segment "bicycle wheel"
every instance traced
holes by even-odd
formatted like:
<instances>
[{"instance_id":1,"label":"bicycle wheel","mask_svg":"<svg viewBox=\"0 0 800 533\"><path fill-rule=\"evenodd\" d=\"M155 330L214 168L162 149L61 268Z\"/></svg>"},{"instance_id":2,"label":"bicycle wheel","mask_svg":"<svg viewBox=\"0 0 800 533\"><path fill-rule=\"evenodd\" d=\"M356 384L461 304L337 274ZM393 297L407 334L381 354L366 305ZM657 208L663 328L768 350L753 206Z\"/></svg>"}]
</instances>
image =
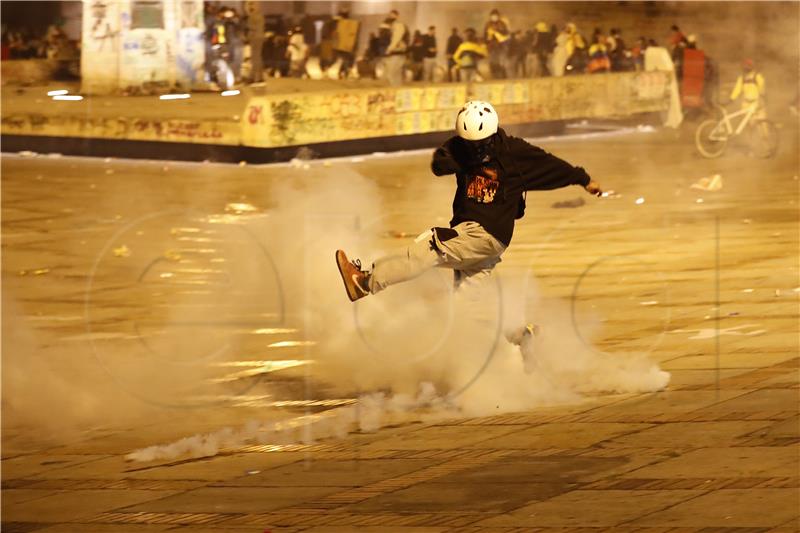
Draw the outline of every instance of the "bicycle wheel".
<instances>
[{"instance_id":1,"label":"bicycle wheel","mask_svg":"<svg viewBox=\"0 0 800 533\"><path fill-rule=\"evenodd\" d=\"M771 158L778 152L779 136L775 124L768 120L759 120L753 126L753 130L751 133L751 140L753 153L756 157L763 158Z\"/></svg>"},{"instance_id":2,"label":"bicycle wheel","mask_svg":"<svg viewBox=\"0 0 800 533\"><path fill-rule=\"evenodd\" d=\"M717 158L723 154L727 145L727 137L717 134L714 139L711 136L712 132L716 129L719 123L717 120L710 119L703 122L697 127L695 135L695 144L698 151L703 157L710 158Z\"/></svg>"}]
</instances>

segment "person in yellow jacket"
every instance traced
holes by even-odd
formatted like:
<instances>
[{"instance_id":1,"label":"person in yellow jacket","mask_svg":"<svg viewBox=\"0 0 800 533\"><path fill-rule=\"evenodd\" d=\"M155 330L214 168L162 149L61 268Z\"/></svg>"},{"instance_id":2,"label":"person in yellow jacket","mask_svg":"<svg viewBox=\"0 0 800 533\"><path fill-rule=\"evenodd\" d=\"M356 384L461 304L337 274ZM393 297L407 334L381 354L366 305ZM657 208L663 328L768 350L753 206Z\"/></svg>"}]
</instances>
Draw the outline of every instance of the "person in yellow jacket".
<instances>
[{"instance_id":1,"label":"person in yellow jacket","mask_svg":"<svg viewBox=\"0 0 800 533\"><path fill-rule=\"evenodd\" d=\"M489 56L489 61L493 78L504 78L511 77L511 62L510 60L511 32L509 20L500 14L499 10L493 9L490 14L490 17L485 26L483 38L486 43Z\"/></svg>"},{"instance_id":2,"label":"person in yellow jacket","mask_svg":"<svg viewBox=\"0 0 800 533\"><path fill-rule=\"evenodd\" d=\"M477 74L478 65L478 61L487 57L489 54L486 44L478 42L477 37L477 32L472 28L468 28L465 32L465 39L458 47L453 55L453 59L456 64L456 69L459 81L468 83L474 81Z\"/></svg>"},{"instance_id":3,"label":"person in yellow jacket","mask_svg":"<svg viewBox=\"0 0 800 533\"><path fill-rule=\"evenodd\" d=\"M593 42L589 48L589 61L587 66L587 70L589 74L604 72L609 72L611 65L606 44L606 39L598 29L593 36Z\"/></svg>"},{"instance_id":4,"label":"person in yellow jacket","mask_svg":"<svg viewBox=\"0 0 800 533\"><path fill-rule=\"evenodd\" d=\"M566 32L568 36L567 45L566 43L568 57L572 55L577 50L582 50L586 48L586 44L583 36L579 33L575 24L570 22L566 24Z\"/></svg>"},{"instance_id":5,"label":"person in yellow jacket","mask_svg":"<svg viewBox=\"0 0 800 533\"><path fill-rule=\"evenodd\" d=\"M745 59L742 66L743 70L742 74L738 78L730 96L732 101L742 97L742 109L754 106L757 108L753 118L756 119L766 119L765 100L765 83L763 75L755 70L753 59Z\"/></svg>"},{"instance_id":6,"label":"person in yellow jacket","mask_svg":"<svg viewBox=\"0 0 800 533\"><path fill-rule=\"evenodd\" d=\"M581 74L585 72L588 61L586 42L574 23L571 22L566 24L564 31L566 35L566 58L565 74Z\"/></svg>"}]
</instances>

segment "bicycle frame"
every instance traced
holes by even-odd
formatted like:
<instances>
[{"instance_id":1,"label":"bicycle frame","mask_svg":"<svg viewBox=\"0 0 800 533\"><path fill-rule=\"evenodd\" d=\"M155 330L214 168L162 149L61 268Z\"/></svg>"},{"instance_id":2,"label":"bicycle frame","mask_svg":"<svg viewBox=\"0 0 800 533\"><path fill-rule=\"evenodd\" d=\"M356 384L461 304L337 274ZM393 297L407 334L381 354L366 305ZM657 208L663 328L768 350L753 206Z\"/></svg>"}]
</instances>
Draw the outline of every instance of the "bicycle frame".
<instances>
[{"instance_id":1,"label":"bicycle frame","mask_svg":"<svg viewBox=\"0 0 800 533\"><path fill-rule=\"evenodd\" d=\"M756 111L758 107L757 105L750 105L736 112L728 114L723 108L723 117L709 134L709 139L715 141L726 141L729 137L739 135L745 128ZM744 115L736 128L733 127L732 120L733 118Z\"/></svg>"}]
</instances>

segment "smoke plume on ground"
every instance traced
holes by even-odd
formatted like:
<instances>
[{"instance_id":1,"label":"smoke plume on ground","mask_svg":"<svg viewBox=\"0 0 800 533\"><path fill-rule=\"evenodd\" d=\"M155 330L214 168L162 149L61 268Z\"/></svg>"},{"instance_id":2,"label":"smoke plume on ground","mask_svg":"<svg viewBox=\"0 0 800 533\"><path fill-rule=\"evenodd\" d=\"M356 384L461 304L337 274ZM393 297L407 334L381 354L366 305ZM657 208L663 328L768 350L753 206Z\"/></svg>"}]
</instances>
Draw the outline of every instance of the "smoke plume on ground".
<instances>
[{"instance_id":1,"label":"smoke plume on ground","mask_svg":"<svg viewBox=\"0 0 800 533\"><path fill-rule=\"evenodd\" d=\"M588 395L653 391L665 387L670 376L643 355L609 355L596 350L591 343L592 320L580 316L580 335L568 302L541 297L531 274L524 276L498 270L490 281L453 291L452 270L434 269L418 278L352 304L347 298L333 258L338 247L369 265L376 257L402 253L409 240L386 239L394 215L384 216L378 186L370 179L343 165L334 172L314 176L298 172L269 191L279 205L265 217L248 221L249 231L261 237L279 273L289 321L294 321L314 347L310 352L317 364L312 379L323 381L339 391L359 398L358 406L343 407L289 424L251 422L244 427L191 437L174 443L135 451L128 458L138 460L168 459L182 455L204 456L248 443L304 443L345 435L352 430L375 430L400 416L406 420L433 420L458 416L478 416L533 409L541 406L579 402ZM530 322L539 326L539 335L519 347L508 342L505 337ZM417 220L420 233L434 224L427 220Z\"/></svg>"}]
</instances>

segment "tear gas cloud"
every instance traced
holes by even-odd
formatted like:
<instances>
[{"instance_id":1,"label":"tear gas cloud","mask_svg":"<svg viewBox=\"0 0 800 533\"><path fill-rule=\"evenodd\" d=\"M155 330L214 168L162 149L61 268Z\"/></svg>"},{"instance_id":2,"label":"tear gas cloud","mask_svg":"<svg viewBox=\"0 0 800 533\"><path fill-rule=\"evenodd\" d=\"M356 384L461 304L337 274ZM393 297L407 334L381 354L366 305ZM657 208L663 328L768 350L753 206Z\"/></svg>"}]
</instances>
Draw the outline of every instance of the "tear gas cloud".
<instances>
[{"instance_id":1,"label":"tear gas cloud","mask_svg":"<svg viewBox=\"0 0 800 533\"><path fill-rule=\"evenodd\" d=\"M249 444L312 442L331 437L341 437L351 430L374 430L391 421L489 415L582 401L587 395L661 390L670 378L643 354L613 355L602 353L585 340L594 329L594 317L581 317L581 336L576 333L569 302L540 297L533 273L496 272L494 279L480 286L453 291L451 270L435 269L412 281L353 304L347 300L333 258L337 247L368 263L385 254L402 253L403 241L383 239L392 221L384 213L377 182L345 165L338 165L323 176L313 176L292 168L292 179L275 182L268 195L281 200L277 207L246 221L250 234L259 236L279 274L288 319L315 345L308 353L316 359L311 379L323 381L340 393L360 398L357 405L338 408L294 423L259 421L138 450L128 456L136 460L164 460L184 455L199 456L212 455L225 448ZM524 348L532 371L526 373L520 348L507 342L505 335L530 321L541 327L541 334Z\"/></svg>"}]
</instances>

